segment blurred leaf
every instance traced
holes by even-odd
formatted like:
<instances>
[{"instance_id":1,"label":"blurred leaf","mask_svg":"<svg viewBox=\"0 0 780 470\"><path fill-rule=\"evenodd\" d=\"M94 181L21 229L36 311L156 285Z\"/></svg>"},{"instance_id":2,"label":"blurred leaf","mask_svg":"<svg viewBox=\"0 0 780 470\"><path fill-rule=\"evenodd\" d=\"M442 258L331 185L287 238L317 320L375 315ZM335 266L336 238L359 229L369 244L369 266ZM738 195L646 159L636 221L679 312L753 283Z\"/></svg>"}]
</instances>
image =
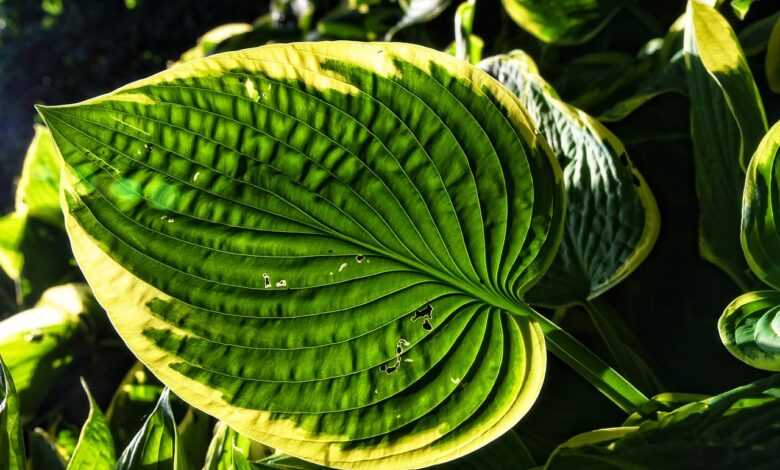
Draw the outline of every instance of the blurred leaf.
<instances>
[{"instance_id":1,"label":"blurred leaf","mask_svg":"<svg viewBox=\"0 0 780 470\"><path fill-rule=\"evenodd\" d=\"M249 31L253 29L252 25L245 23L229 23L217 27L209 31L199 38L195 46L182 54L180 60L187 61L204 57L212 53L217 47L221 43L230 38Z\"/></svg>"},{"instance_id":2,"label":"blurred leaf","mask_svg":"<svg viewBox=\"0 0 780 470\"><path fill-rule=\"evenodd\" d=\"M780 420L780 374L704 400L685 405L661 417L656 421L647 421L638 426L596 430L573 438L559 447L550 458L544 469L551 470L586 469L685 470L769 469L775 467L780 443L780 428L776 425Z\"/></svg>"},{"instance_id":3,"label":"blurred leaf","mask_svg":"<svg viewBox=\"0 0 780 470\"><path fill-rule=\"evenodd\" d=\"M94 334L96 323L103 315L86 284L68 284L51 288L46 291L34 308L19 313L0 322L0 351L14 379L22 404L22 415L32 416L48 393L49 389L58 382L79 351L89 352L84 346L90 334Z\"/></svg>"},{"instance_id":4,"label":"blurred leaf","mask_svg":"<svg viewBox=\"0 0 780 470\"><path fill-rule=\"evenodd\" d=\"M45 126L35 125L35 134L26 153L20 178L17 187L16 194L15 211L42 220L56 227L63 228L63 218L59 202L59 174L60 170L59 157L50 131Z\"/></svg>"},{"instance_id":5,"label":"blurred leaf","mask_svg":"<svg viewBox=\"0 0 780 470\"><path fill-rule=\"evenodd\" d=\"M67 467L67 470L113 470L116 463L116 459L113 439L105 417L94 400L85 381L82 378L82 384L89 403L89 414L82 428L77 445Z\"/></svg>"},{"instance_id":6,"label":"blurred leaf","mask_svg":"<svg viewBox=\"0 0 780 470\"><path fill-rule=\"evenodd\" d=\"M162 392L163 387L146 370L142 363L137 362L128 372L118 387L113 397L106 413L117 450L122 450L127 446L137 430L142 424L148 412L158 400Z\"/></svg>"},{"instance_id":7,"label":"blurred leaf","mask_svg":"<svg viewBox=\"0 0 780 470\"><path fill-rule=\"evenodd\" d=\"M185 465L184 468L190 468L194 469L202 467L205 460L211 438L213 428L210 417L206 414L190 406L178 427L179 441Z\"/></svg>"},{"instance_id":8,"label":"blurred leaf","mask_svg":"<svg viewBox=\"0 0 780 470\"><path fill-rule=\"evenodd\" d=\"M25 470L25 454L19 409L19 402L10 372L6 367L3 358L0 356L0 470Z\"/></svg>"},{"instance_id":9,"label":"blurred leaf","mask_svg":"<svg viewBox=\"0 0 780 470\"><path fill-rule=\"evenodd\" d=\"M371 41L384 37L387 31L399 21L403 13L395 3L391 5L380 5L355 9L343 7L334 10L322 18L317 25L318 39L330 39L353 40Z\"/></svg>"},{"instance_id":10,"label":"blurred leaf","mask_svg":"<svg viewBox=\"0 0 780 470\"><path fill-rule=\"evenodd\" d=\"M688 5L685 33L685 49L691 107L691 128L696 168L696 185L700 206L700 231L699 246L702 257L723 269L744 291L754 285L738 242L744 174L743 170L766 129L766 121L760 96L735 35L728 23L716 10L697 1L691 0Z\"/></svg>"},{"instance_id":11,"label":"blurred leaf","mask_svg":"<svg viewBox=\"0 0 780 470\"><path fill-rule=\"evenodd\" d=\"M537 465L524 443L516 433L510 430L501 437L482 448L461 458L444 464L431 467L431 470L528 470Z\"/></svg>"},{"instance_id":12,"label":"blurred leaf","mask_svg":"<svg viewBox=\"0 0 780 470\"><path fill-rule=\"evenodd\" d=\"M158 470L176 470L184 468L178 440L178 435L175 421L169 400L170 392L166 387L163 391L157 404L140 429L125 449L117 463L116 470L147 470L151 468Z\"/></svg>"},{"instance_id":13,"label":"blurred leaf","mask_svg":"<svg viewBox=\"0 0 780 470\"><path fill-rule=\"evenodd\" d=\"M50 131L42 126L35 126L35 135L28 148L16 193L15 211L0 218L0 266L17 285L17 303L21 306L36 300L43 290L60 281L71 270L70 263L69 245L63 230L63 218L59 204L59 159Z\"/></svg>"},{"instance_id":14,"label":"blurred leaf","mask_svg":"<svg viewBox=\"0 0 780 470\"><path fill-rule=\"evenodd\" d=\"M751 5L755 0L731 0L730 4L733 11L736 16L740 19L744 19L747 14L749 10Z\"/></svg>"},{"instance_id":15,"label":"blurred leaf","mask_svg":"<svg viewBox=\"0 0 780 470\"><path fill-rule=\"evenodd\" d=\"M780 10L777 13L757 20L746 27L739 32L738 39L743 49L746 56L751 56L759 54L766 48L773 29L775 25L780 19Z\"/></svg>"},{"instance_id":16,"label":"blurred leaf","mask_svg":"<svg viewBox=\"0 0 780 470\"><path fill-rule=\"evenodd\" d=\"M264 15L253 24L251 30L241 33L233 35L215 45L211 52L212 54L243 49L260 46L270 43L280 43L297 41L301 39L301 32L296 28L279 24L274 21L270 15Z\"/></svg>"},{"instance_id":17,"label":"blurred leaf","mask_svg":"<svg viewBox=\"0 0 780 470\"><path fill-rule=\"evenodd\" d=\"M456 10L454 19L455 23L455 57L461 60L468 60L472 63L478 62L481 58L481 46L479 53L475 53L476 51L472 50L472 45L476 45L472 38L473 27L475 11L475 0L467 0L460 4Z\"/></svg>"},{"instance_id":18,"label":"blurred leaf","mask_svg":"<svg viewBox=\"0 0 780 470\"><path fill-rule=\"evenodd\" d=\"M602 29L618 12L627 2L623 0L503 0L503 4L510 17L520 26L544 42L559 44L575 44L587 41Z\"/></svg>"},{"instance_id":19,"label":"blurred leaf","mask_svg":"<svg viewBox=\"0 0 780 470\"><path fill-rule=\"evenodd\" d=\"M768 41L766 58L765 63L765 67L768 83L771 90L776 93L780 93L780 18L778 18L771 31Z\"/></svg>"},{"instance_id":20,"label":"blurred leaf","mask_svg":"<svg viewBox=\"0 0 780 470\"><path fill-rule=\"evenodd\" d=\"M54 439L43 430L39 428L35 428L32 432L28 433L28 441L29 445L26 466L27 470L65 470L65 462L61 455L59 455Z\"/></svg>"},{"instance_id":21,"label":"blurred leaf","mask_svg":"<svg viewBox=\"0 0 780 470\"><path fill-rule=\"evenodd\" d=\"M435 18L450 6L452 0L398 0L404 12L403 17L385 34L385 40L390 41L396 33L403 29L413 25L426 22Z\"/></svg>"},{"instance_id":22,"label":"blurred leaf","mask_svg":"<svg viewBox=\"0 0 780 470\"><path fill-rule=\"evenodd\" d=\"M612 122L621 120L652 99L666 93L677 93L683 95L687 95L686 71L683 53L678 53L658 71L654 73L647 79L642 81L637 92L630 97L616 103L597 117L601 122Z\"/></svg>"}]
</instances>

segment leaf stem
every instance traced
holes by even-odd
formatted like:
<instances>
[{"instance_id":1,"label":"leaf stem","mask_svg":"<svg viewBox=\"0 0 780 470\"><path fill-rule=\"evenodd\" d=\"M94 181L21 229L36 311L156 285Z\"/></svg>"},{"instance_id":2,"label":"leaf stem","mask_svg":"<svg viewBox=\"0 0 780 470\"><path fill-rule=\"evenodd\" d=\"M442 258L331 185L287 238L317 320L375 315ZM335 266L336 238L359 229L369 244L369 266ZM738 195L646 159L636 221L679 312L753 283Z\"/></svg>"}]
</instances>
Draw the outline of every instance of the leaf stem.
<instances>
[{"instance_id":1,"label":"leaf stem","mask_svg":"<svg viewBox=\"0 0 780 470\"><path fill-rule=\"evenodd\" d=\"M595 387L615 404L628 414L638 411L649 399L629 381L586 347L575 338L552 321L530 307L526 305L527 311L512 310L509 312L526 318L530 317L539 323L544 334L548 348L557 357L572 368Z\"/></svg>"}]
</instances>

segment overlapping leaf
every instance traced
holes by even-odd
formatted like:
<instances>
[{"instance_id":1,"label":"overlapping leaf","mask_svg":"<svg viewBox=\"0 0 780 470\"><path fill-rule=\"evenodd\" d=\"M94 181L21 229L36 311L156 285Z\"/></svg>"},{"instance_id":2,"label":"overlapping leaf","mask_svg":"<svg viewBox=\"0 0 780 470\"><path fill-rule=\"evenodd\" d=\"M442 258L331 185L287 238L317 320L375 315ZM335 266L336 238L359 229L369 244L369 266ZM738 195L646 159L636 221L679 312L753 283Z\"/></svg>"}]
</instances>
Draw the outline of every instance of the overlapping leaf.
<instances>
[{"instance_id":1,"label":"overlapping leaf","mask_svg":"<svg viewBox=\"0 0 780 470\"><path fill-rule=\"evenodd\" d=\"M622 470L653 470L661 468L672 470L728 470L738 468L769 469L775 467L780 439L780 429L776 424L780 418L780 376L776 376L703 400L685 405L655 421L648 421L639 426L597 430L573 438L559 447L547 463L545 470L560 470L592 468Z\"/></svg>"},{"instance_id":2,"label":"overlapping leaf","mask_svg":"<svg viewBox=\"0 0 780 470\"><path fill-rule=\"evenodd\" d=\"M560 44L572 44L587 41L607 24L612 17L628 2L624 0L502 0L505 8L508 13L517 24L544 42Z\"/></svg>"},{"instance_id":3,"label":"overlapping leaf","mask_svg":"<svg viewBox=\"0 0 780 470\"><path fill-rule=\"evenodd\" d=\"M87 286L83 284L67 284L48 289L43 295L34 308L16 314L0 322L0 351L14 379L18 393L22 398L22 411L27 416L32 416L53 385L57 384L79 350L84 348L84 343L89 332L94 331L95 317L100 311Z\"/></svg>"},{"instance_id":4,"label":"overlapping leaf","mask_svg":"<svg viewBox=\"0 0 780 470\"><path fill-rule=\"evenodd\" d=\"M79 265L128 346L178 395L250 437L292 455L335 467L423 466L454 459L500 436L524 415L539 392L545 364L544 339L537 322L510 316L534 314L519 298L546 270L555 253L562 228L562 183L557 164L511 94L479 70L445 55L412 45L324 43L271 46L193 61L86 103L41 110L71 173L65 195L68 228ZM610 376L599 363L593 381ZM576 349L582 347L557 334L554 338Z\"/></svg>"},{"instance_id":5,"label":"overlapping leaf","mask_svg":"<svg viewBox=\"0 0 780 470\"><path fill-rule=\"evenodd\" d=\"M703 257L725 271L745 290L752 285L744 258L738 244L740 207L744 178L743 170L765 131L767 126L761 98L736 37L728 22L714 9L695 0L690 0L688 6L684 39L691 109L691 130L696 168L696 187L700 205L700 251Z\"/></svg>"},{"instance_id":6,"label":"overlapping leaf","mask_svg":"<svg viewBox=\"0 0 780 470\"><path fill-rule=\"evenodd\" d=\"M0 360L0 470L25 470L25 454L18 400L12 378L1 357Z\"/></svg>"},{"instance_id":7,"label":"overlapping leaf","mask_svg":"<svg viewBox=\"0 0 780 470\"><path fill-rule=\"evenodd\" d=\"M780 148L780 123L776 123L763 138L751 160L747 172L743 201L741 238L744 254L751 269L762 281L776 289L780 288L780 268L777 262L780 245L776 217L780 181L776 178L777 172L776 162ZM757 291L747 293L737 298L726 308L719 321L718 326L722 342L734 356L754 367L776 371L780 370L780 291Z\"/></svg>"},{"instance_id":8,"label":"overlapping leaf","mask_svg":"<svg viewBox=\"0 0 780 470\"><path fill-rule=\"evenodd\" d=\"M161 395L157 404L141 428L128 445L117 462L116 470L178 470L184 468L181 453L179 446L176 424L170 404L170 391L166 388Z\"/></svg>"},{"instance_id":9,"label":"overlapping leaf","mask_svg":"<svg viewBox=\"0 0 780 470\"><path fill-rule=\"evenodd\" d=\"M562 166L568 199L566 227L559 252L549 271L526 297L533 303L554 306L585 302L596 297L616 284L636 268L649 253L658 235L659 217L654 197L641 176L631 163L621 142L594 119L583 112L561 101L554 90L539 75L533 60L521 51L486 59L479 65L510 89L526 107L532 120L552 148Z\"/></svg>"},{"instance_id":10,"label":"overlapping leaf","mask_svg":"<svg viewBox=\"0 0 780 470\"><path fill-rule=\"evenodd\" d=\"M116 459L113 439L106 419L93 398L86 383L82 379L82 384L89 402L89 414L82 428L77 445L67 466L67 470L113 470L116 463Z\"/></svg>"}]
</instances>

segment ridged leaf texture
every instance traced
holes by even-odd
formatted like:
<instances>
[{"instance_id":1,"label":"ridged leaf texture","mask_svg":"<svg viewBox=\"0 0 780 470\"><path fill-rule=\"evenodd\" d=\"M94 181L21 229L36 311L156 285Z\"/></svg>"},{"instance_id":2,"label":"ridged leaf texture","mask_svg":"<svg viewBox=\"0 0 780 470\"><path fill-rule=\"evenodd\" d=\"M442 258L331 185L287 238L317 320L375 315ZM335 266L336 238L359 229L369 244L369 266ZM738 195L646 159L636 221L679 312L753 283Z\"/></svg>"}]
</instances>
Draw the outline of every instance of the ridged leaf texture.
<instances>
[{"instance_id":1,"label":"ridged leaf texture","mask_svg":"<svg viewBox=\"0 0 780 470\"><path fill-rule=\"evenodd\" d=\"M562 168L568 203L564 234L559 251L549 271L526 297L530 302L550 306L560 306L585 302L598 296L625 278L647 257L657 238L660 224L658 209L653 195L643 178L633 166L621 142L608 130L592 117L560 100L556 92L539 74L533 59L520 50L482 60L480 67L502 82L523 103L535 125L550 145Z\"/></svg>"},{"instance_id":2,"label":"ridged leaf texture","mask_svg":"<svg viewBox=\"0 0 780 470\"><path fill-rule=\"evenodd\" d=\"M408 44L319 43L269 46L192 61L85 103L41 109L69 170L63 199L69 233L78 263L121 336L137 356L179 396L247 436L293 456L334 467L418 467L451 460L479 448L509 430L525 414L539 393L546 363L543 332L521 297L549 267L562 234L563 185L558 164L514 97L482 71L444 54Z\"/></svg>"}]
</instances>

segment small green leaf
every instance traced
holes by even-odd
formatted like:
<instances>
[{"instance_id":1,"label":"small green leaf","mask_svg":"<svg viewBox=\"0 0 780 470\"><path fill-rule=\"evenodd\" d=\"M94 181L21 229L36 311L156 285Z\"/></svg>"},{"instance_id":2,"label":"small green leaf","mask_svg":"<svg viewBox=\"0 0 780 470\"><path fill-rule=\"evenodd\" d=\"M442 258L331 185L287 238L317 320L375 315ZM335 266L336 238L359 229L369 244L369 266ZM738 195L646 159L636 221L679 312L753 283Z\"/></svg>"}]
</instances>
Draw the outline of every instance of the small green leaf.
<instances>
[{"instance_id":1,"label":"small green leaf","mask_svg":"<svg viewBox=\"0 0 780 470\"><path fill-rule=\"evenodd\" d=\"M34 308L16 314L0 322L0 351L14 380L21 399L23 416L32 416L53 385L57 384L90 335L94 333L95 323L103 314L92 296L89 288L84 284L67 284L48 289L43 295Z\"/></svg>"},{"instance_id":2,"label":"small green leaf","mask_svg":"<svg viewBox=\"0 0 780 470\"><path fill-rule=\"evenodd\" d=\"M757 291L743 294L730 303L724 311L718 322L718 328L722 342L733 355L740 360L756 368L773 371L780 371L780 292L774 291Z\"/></svg>"},{"instance_id":3,"label":"small green leaf","mask_svg":"<svg viewBox=\"0 0 780 470\"><path fill-rule=\"evenodd\" d=\"M58 451L55 440L47 433L43 430L36 427L33 431L28 433L28 441L29 445L26 465L27 470L36 470L40 469L51 470L65 470L66 463Z\"/></svg>"},{"instance_id":4,"label":"small green leaf","mask_svg":"<svg viewBox=\"0 0 780 470\"><path fill-rule=\"evenodd\" d=\"M0 357L0 470L25 470L25 454L19 409L19 403L13 381L10 372L6 367L2 357Z\"/></svg>"},{"instance_id":5,"label":"small green leaf","mask_svg":"<svg viewBox=\"0 0 780 470\"><path fill-rule=\"evenodd\" d=\"M684 57L681 52L676 55L658 71L642 83L637 91L631 96L614 104L608 109L599 115L598 119L603 122L613 122L622 120L649 101L666 93L676 93L687 96L687 88Z\"/></svg>"},{"instance_id":6,"label":"small green leaf","mask_svg":"<svg viewBox=\"0 0 780 470\"><path fill-rule=\"evenodd\" d=\"M119 458L117 463L116 470L179 470L184 468L181 460L182 456L179 447L177 428L169 400L170 391L166 388L161 395L159 400L153 411Z\"/></svg>"},{"instance_id":7,"label":"small green leaf","mask_svg":"<svg viewBox=\"0 0 780 470\"><path fill-rule=\"evenodd\" d=\"M210 417L206 414L196 409L189 407L187 412L178 427L179 441L185 464L185 468L201 468L206 456L213 428Z\"/></svg>"},{"instance_id":8,"label":"small green leaf","mask_svg":"<svg viewBox=\"0 0 780 470\"><path fill-rule=\"evenodd\" d=\"M772 28L767 45L767 51L765 63L765 69L770 89L776 93L780 93L780 17L779 17Z\"/></svg>"},{"instance_id":9,"label":"small green leaf","mask_svg":"<svg viewBox=\"0 0 780 470\"><path fill-rule=\"evenodd\" d=\"M376 5L364 5L364 8L351 8L347 6L340 7L328 13L317 23L317 33L319 38L326 39L373 41L381 38L403 17L403 12L397 4L380 4Z\"/></svg>"},{"instance_id":10,"label":"small green leaf","mask_svg":"<svg viewBox=\"0 0 780 470\"><path fill-rule=\"evenodd\" d=\"M180 60L187 61L205 57L213 53L219 44L233 37L247 32L252 30L252 25L245 23L229 23L218 26L207 32L197 40L196 45L182 54Z\"/></svg>"},{"instance_id":11,"label":"small green leaf","mask_svg":"<svg viewBox=\"0 0 780 470\"><path fill-rule=\"evenodd\" d=\"M546 470L614 469L651 470L718 470L774 468L780 444L780 431L776 425L780 420L780 374L710 398L685 405L661 417L656 421L647 421L638 426L597 430L577 436L562 445L553 453L545 466Z\"/></svg>"},{"instance_id":12,"label":"small green leaf","mask_svg":"<svg viewBox=\"0 0 780 470\"><path fill-rule=\"evenodd\" d=\"M223 422L219 421L215 426L213 436L209 445L205 461L204 470L233 470L236 465L235 463L236 451L246 458L257 457L265 457L271 450L236 432Z\"/></svg>"},{"instance_id":13,"label":"small green leaf","mask_svg":"<svg viewBox=\"0 0 780 470\"><path fill-rule=\"evenodd\" d=\"M693 140L696 171L696 187L700 205L700 229L699 246L702 257L720 267L744 290L755 284L749 276L744 257L738 243L744 173L749 159L766 130L766 120L760 96L735 34L727 22L716 10L697 1L690 1L688 5L684 39L684 48L688 70L689 95L691 100L691 131Z\"/></svg>"},{"instance_id":14,"label":"small green leaf","mask_svg":"<svg viewBox=\"0 0 780 470\"><path fill-rule=\"evenodd\" d=\"M502 0L505 8L512 19L520 26L544 42L559 44L575 44L587 41L600 31L618 12L627 2L623 0Z\"/></svg>"},{"instance_id":15,"label":"small green leaf","mask_svg":"<svg viewBox=\"0 0 780 470\"><path fill-rule=\"evenodd\" d=\"M159 399L163 388L146 370L142 363L137 362L128 372L118 387L111 401L106 413L115 443L115 449L121 452L129 443L139 427L141 427L148 412Z\"/></svg>"},{"instance_id":16,"label":"small green leaf","mask_svg":"<svg viewBox=\"0 0 780 470\"><path fill-rule=\"evenodd\" d=\"M757 0L731 0L730 4L732 9L734 13L740 20L744 19L748 12L750 8L752 3Z\"/></svg>"},{"instance_id":17,"label":"small green leaf","mask_svg":"<svg viewBox=\"0 0 780 470\"><path fill-rule=\"evenodd\" d=\"M107 420L94 400L85 381L82 378L82 384L89 403L89 414L82 428L76 447L66 469L68 470L113 470L116 463L114 443Z\"/></svg>"},{"instance_id":18,"label":"small green leaf","mask_svg":"<svg viewBox=\"0 0 780 470\"><path fill-rule=\"evenodd\" d=\"M24 159L22 171L17 186L15 204L16 213L24 214L44 221L55 227L63 228L63 218L59 202L59 190L60 160L50 131L44 126L36 125L34 137L29 146Z\"/></svg>"}]
</instances>

